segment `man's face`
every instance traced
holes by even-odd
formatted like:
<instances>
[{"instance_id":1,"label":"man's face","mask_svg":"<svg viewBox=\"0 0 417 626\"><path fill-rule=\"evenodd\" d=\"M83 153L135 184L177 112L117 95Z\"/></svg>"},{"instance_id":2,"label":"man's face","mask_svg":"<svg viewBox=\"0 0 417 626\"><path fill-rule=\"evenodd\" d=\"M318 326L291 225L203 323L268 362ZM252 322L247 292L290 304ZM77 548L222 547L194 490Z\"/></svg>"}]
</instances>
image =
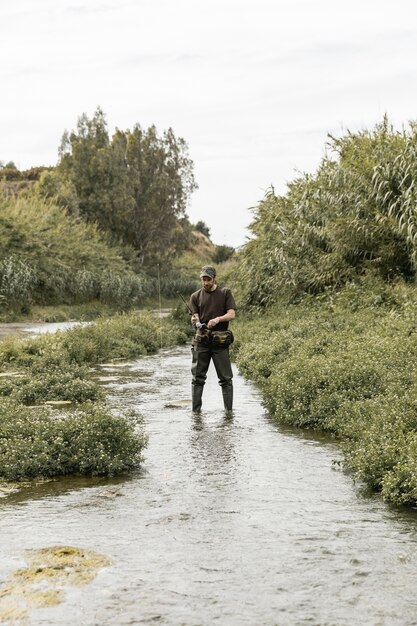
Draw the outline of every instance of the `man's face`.
<instances>
[{"instance_id":1,"label":"man's face","mask_svg":"<svg viewBox=\"0 0 417 626\"><path fill-rule=\"evenodd\" d=\"M205 291L211 291L213 288L215 283L215 279L208 276L204 276L202 277L201 278L201 282Z\"/></svg>"}]
</instances>

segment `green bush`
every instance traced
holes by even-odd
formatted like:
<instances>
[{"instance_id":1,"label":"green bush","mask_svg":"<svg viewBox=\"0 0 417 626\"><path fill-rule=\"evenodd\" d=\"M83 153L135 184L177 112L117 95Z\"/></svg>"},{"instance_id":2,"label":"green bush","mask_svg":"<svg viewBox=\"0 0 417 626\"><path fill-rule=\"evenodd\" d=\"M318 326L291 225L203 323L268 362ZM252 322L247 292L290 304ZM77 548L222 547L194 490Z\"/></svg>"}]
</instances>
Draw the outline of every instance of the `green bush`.
<instances>
[{"instance_id":1,"label":"green bush","mask_svg":"<svg viewBox=\"0 0 417 626\"><path fill-rule=\"evenodd\" d=\"M63 371L62 368L58 368L53 371L27 375L16 379L12 379L12 391L8 393L10 386L8 386L5 393L3 383L0 383L0 395L10 395L19 402L25 404L62 400L76 402L94 401L103 399L104 395L103 391L97 383L87 378L88 374L85 369L70 367L67 371Z\"/></svg>"},{"instance_id":2,"label":"green bush","mask_svg":"<svg viewBox=\"0 0 417 626\"><path fill-rule=\"evenodd\" d=\"M73 412L65 415L57 415L46 409L30 409L22 407L10 399L0 399L0 477L9 480L27 479L41 476L46 477L70 474L103 475L112 475L134 469L140 464L142 451L147 441L138 429L138 420L132 416L124 417L114 415L102 404L87 404Z\"/></svg>"}]
</instances>

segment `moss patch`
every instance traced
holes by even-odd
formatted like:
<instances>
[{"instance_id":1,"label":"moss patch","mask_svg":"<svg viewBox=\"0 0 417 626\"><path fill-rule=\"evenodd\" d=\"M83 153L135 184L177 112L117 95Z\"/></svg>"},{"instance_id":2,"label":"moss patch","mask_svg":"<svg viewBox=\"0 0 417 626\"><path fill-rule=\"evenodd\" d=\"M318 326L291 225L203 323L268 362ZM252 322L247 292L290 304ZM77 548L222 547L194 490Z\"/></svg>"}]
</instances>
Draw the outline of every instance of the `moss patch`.
<instances>
[{"instance_id":1,"label":"moss patch","mask_svg":"<svg viewBox=\"0 0 417 626\"><path fill-rule=\"evenodd\" d=\"M95 552L71 546L55 546L27 551L28 567L19 569L9 575L4 585L0 590L0 623L25 624L30 610L37 608L45 608L58 605L65 599L65 586L70 585L83 585L92 581L102 567L108 566L109 562L107 558Z\"/></svg>"}]
</instances>

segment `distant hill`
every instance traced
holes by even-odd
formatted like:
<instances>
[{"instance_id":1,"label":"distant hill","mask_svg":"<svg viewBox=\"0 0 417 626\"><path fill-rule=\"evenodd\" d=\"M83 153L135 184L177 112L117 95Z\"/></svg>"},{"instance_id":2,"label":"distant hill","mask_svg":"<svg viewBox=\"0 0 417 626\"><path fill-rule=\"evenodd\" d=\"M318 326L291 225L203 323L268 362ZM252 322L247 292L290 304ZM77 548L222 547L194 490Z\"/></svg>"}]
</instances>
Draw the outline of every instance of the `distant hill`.
<instances>
[{"instance_id":1,"label":"distant hill","mask_svg":"<svg viewBox=\"0 0 417 626\"><path fill-rule=\"evenodd\" d=\"M214 259L216 252L216 246L207 236L200 232L193 230L191 238L191 243L188 249L181 254L174 262L174 267L178 272L191 278L196 276L203 265L214 263Z\"/></svg>"}]
</instances>

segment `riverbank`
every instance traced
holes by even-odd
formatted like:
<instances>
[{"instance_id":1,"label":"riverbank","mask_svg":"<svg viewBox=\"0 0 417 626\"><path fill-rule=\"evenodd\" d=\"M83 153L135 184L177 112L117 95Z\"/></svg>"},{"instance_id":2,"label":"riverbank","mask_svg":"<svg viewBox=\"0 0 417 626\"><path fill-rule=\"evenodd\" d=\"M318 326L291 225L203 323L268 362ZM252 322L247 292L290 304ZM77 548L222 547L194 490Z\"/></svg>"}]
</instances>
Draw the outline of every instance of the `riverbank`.
<instances>
[{"instance_id":1,"label":"riverbank","mask_svg":"<svg viewBox=\"0 0 417 626\"><path fill-rule=\"evenodd\" d=\"M417 289L401 281L395 284L371 281L347 286L339 292L332 291L319 298L306 298L298 304L277 304L262 315L256 314L242 318L234 327L236 338L234 350L237 363L243 374L257 383L263 395L265 405L272 417L283 423L330 433L340 442L344 453L345 467L374 490L381 492L384 499L395 504L413 506L417 505L417 425L415 359L417 348Z\"/></svg>"}]
</instances>

